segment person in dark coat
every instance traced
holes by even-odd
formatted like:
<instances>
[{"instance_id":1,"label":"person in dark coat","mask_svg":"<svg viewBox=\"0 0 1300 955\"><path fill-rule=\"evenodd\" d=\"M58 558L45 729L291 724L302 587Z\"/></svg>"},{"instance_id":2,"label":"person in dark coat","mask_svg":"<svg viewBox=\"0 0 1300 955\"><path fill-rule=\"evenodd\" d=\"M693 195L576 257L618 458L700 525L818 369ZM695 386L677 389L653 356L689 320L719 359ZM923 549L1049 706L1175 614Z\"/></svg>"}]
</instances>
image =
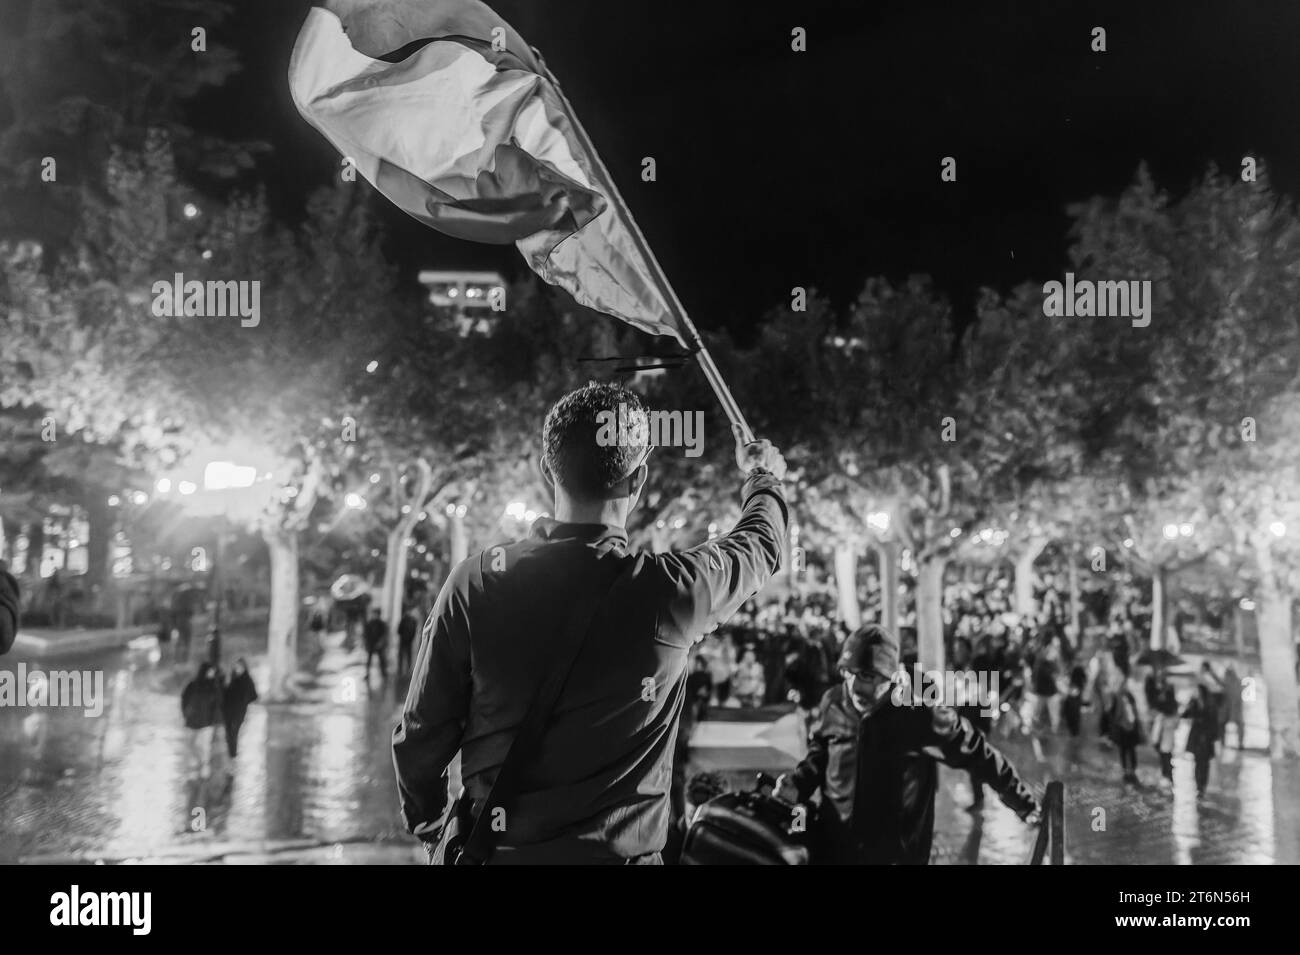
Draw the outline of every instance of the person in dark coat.
<instances>
[{"instance_id":1,"label":"person in dark coat","mask_svg":"<svg viewBox=\"0 0 1300 955\"><path fill-rule=\"evenodd\" d=\"M412 663L413 647L419 628L419 623L415 615L409 609L403 614L398 626L399 648L397 666L398 678L410 672Z\"/></svg>"},{"instance_id":2,"label":"person in dark coat","mask_svg":"<svg viewBox=\"0 0 1300 955\"><path fill-rule=\"evenodd\" d=\"M928 864L933 834L935 796L938 785L938 763L975 771L1021 819L1036 823L1041 814L1038 801L1006 759L972 724L951 707L924 703L914 697L904 678L898 676L899 652L896 638L875 624L856 631L845 643L839 662L842 681L826 693L813 728L807 757L789 774L777 780L776 795L791 802L805 802L819 789L823 794L814 840L816 862L836 864Z\"/></svg>"},{"instance_id":3,"label":"person in dark coat","mask_svg":"<svg viewBox=\"0 0 1300 955\"><path fill-rule=\"evenodd\" d=\"M20 591L18 581L6 570L0 567L0 655L7 653L15 642L19 626Z\"/></svg>"},{"instance_id":4,"label":"person in dark coat","mask_svg":"<svg viewBox=\"0 0 1300 955\"><path fill-rule=\"evenodd\" d=\"M381 611L377 608L372 611L371 619L365 624L363 632L363 640L367 655L365 673L365 680L369 683L371 663L374 658L378 658L381 679L387 680L386 648L389 630L388 625L381 617Z\"/></svg>"},{"instance_id":5,"label":"person in dark coat","mask_svg":"<svg viewBox=\"0 0 1300 955\"><path fill-rule=\"evenodd\" d=\"M1195 762L1195 778L1198 798L1204 797L1208 781L1210 762L1214 757L1219 736L1219 721L1211 689L1203 682L1197 686L1197 694L1183 711L1183 717L1190 720L1191 724L1185 750L1192 754Z\"/></svg>"},{"instance_id":6,"label":"person in dark coat","mask_svg":"<svg viewBox=\"0 0 1300 955\"><path fill-rule=\"evenodd\" d=\"M1137 784L1137 748L1142 738L1140 713L1136 699L1127 679L1113 697L1107 723L1111 738L1116 745L1119 752L1124 783Z\"/></svg>"},{"instance_id":7,"label":"person in dark coat","mask_svg":"<svg viewBox=\"0 0 1300 955\"><path fill-rule=\"evenodd\" d=\"M259 698L245 659L241 657L234 663L229 681L223 693L222 702L222 710L228 753L232 759L236 757L239 732L246 717L249 705Z\"/></svg>"},{"instance_id":8,"label":"person in dark coat","mask_svg":"<svg viewBox=\"0 0 1300 955\"><path fill-rule=\"evenodd\" d=\"M222 703L223 699L223 685L221 672L211 663L206 661L200 664L195 678L184 687L181 698L181 710L186 727L193 731L190 742L201 773L206 775L211 758L216 727L223 725Z\"/></svg>"}]
</instances>

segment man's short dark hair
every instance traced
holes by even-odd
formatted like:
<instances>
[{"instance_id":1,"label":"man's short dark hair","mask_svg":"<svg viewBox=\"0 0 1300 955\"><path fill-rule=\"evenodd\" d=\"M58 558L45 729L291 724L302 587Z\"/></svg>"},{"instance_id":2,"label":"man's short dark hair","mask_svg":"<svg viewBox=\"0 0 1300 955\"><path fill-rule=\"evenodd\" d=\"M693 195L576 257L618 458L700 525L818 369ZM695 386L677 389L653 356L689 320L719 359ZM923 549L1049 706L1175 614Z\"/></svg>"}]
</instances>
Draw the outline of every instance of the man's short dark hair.
<instances>
[{"instance_id":1,"label":"man's short dark hair","mask_svg":"<svg viewBox=\"0 0 1300 955\"><path fill-rule=\"evenodd\" d=\"M629 423L628 432L632 441L598 442L598 436L604 425L607 434L611 414L616 428L622 407L625 421L646 413L645 405L639 395L615 383L591 383L564 396L552 407L545 420L543 431L543 447L544 459L554 478L568 493L585 500L603 499L640 464L646 453L648 434L636 432Z\"/></svg>"}]
</instances>

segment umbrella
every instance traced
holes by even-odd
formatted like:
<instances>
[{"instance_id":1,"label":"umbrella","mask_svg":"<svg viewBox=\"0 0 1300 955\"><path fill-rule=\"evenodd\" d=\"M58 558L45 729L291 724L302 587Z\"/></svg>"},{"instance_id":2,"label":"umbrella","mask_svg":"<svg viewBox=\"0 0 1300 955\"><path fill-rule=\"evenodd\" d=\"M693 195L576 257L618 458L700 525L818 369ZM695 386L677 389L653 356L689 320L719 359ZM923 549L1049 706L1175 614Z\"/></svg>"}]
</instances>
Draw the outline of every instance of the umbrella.
<instances>
[{"instance_id":1,"label":"umbrella","mask_svg":"<svg viewBox=\"0 0 1300 955\"><path fill-rule=\"evenodd\" d=\"M343 574L331 585L330 593L337 600L344 601L353 600L369 592L370 586L364 578L353 574Z\"/></svg>"},{"instance_id":2,"label":"umbrella","mask_svg":"<svg viewBox=\"0 0 1300 955\"><path fill-rule=\"evenodd\" d=\"M1185 662L1180 656L1165 649L1146 649L1137 659L1137 664L1149 665L1159 667L1167 667L1180 665Z\"/></svg>"}]
</instances>

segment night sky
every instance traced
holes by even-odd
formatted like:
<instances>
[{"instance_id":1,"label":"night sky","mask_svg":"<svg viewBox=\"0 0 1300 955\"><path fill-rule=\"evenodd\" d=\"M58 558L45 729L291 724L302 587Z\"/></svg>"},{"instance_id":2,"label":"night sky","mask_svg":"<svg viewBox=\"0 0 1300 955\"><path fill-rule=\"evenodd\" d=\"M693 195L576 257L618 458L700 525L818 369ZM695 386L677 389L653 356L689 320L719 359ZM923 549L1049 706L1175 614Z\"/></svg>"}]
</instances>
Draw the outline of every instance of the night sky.
<instances>
[{"instance_id":1,"label":"night sky","mask_svg":"<svg viewBox=\"0 0 1300 955\"><path fill-rule=\"evenodd\" d=\"M867 275L929 273L966 314L980 285L1006 290L1024 280L1044 281L1064 271L1068 203L1099 193L1116 195L1146 159L1159 183L1177 194L1213 162L1234 173L1247 153L1268 162L1275 186L1293 195L1300 186L1300 6L1294 2L925 2L813 0L784 4L712 0L678 3L631 0L500 0L492 5L545 55L616 178L685 304L701 327L727 326L739 334L798 285L817 287L841 308L853 299ZM246 69L227 89L196 104L194 121L236 137L266 140L275 146L258 171L276 208L289 219L298 214L307 191L337 174L338 160L329 144L296 115L284 79L292 44L308 3L242 0L235 45ZM526 268L512 247L475 246L433 234L392 210L393 254L404 270L498 266L514 277ZM940 182L940 159L951 154L958 162L958 183ZM659 182L640 181L643 156L657 159ZM808 53L789 49L794 26L808 29ZM1092 27L1106 27L1108 52L1090 50Z\"/></svg>"}]
</instances>

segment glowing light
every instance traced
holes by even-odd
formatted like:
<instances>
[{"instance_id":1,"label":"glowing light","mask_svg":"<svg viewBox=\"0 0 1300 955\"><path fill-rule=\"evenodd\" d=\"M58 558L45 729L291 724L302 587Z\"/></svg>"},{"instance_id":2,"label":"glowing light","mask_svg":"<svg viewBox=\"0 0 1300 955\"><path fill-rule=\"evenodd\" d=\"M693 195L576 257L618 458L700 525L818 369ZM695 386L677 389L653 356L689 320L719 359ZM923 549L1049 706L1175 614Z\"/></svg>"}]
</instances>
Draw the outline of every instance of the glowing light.
<instances>
[{"instance_id":1,"label":"glowing light","mask_svg":"<svg viewBox=\"0 0 1300 955\"><path fill-rule=\"evenodd\" d=\"M530 509L525 512L524 517L524 521L531 523L537 519L537 512Z\"/></svg>"},{"instance_id":2,"label":"glowing light","mask_svg":"<svg viewBox=\"0 0 1300 955\"><path fill-rule=\"evenodd\" d=\"M885 511L869 513L867 520L868 526L879 532L887 532L890 526L890 515Z\"/></svg>"},{"instance_id":3,"label":"glowing light","mask_svg":"<svg viewBox=\"0 0 1300 955\"><path fill-rule=\"evenodd\" d=\"M367 373L373 374L377 369L379 364L377 360L372 360L366 365L366 369Z\"/></svg>"},{"instance_id":4,"label":"glowing light","mask_svg":"<svg viewBox=\"0 0 1300 955\"><path fill-rule=\"evenodd\" d=\"M1163 529L1163 536L1168 540L1174 540L1178 535L1179 529L1177 525L1171 524L1166 524Z\"/></svg>"},{"instance_id":5,"label":"glowing light","mask_svg":"<svg viewBox=\"0 0 1300 955\"><path fill-rule=\"evenodd\" d=\"M179 492L183 495L193 495L198 489L196 484L190 481L181 481L178 485Z\"/></svg>"},{"instance_id":6,"label":"glowing light","mask_svg":"<svg viewBox=\"0 0 1300 955\"><path fill-rule=\"evenodd\" d=\"M257 471L255 467L240 466L228 461L213 461L204 466L203 485L206 490L225 490L251 487L257 478Z\"/></svg>"},{"instance_id":7,"label":"glowing light","mask_svg":"<svg viewBox=\"0 0 1300 955\"><path fill-rule=\"evenodd\" d=\"M681 518L677 518L673 523L674 529L682 529L685 525L685 519Z\"/></svg>"},{"instance_id":8,"label":"glowing light","mask_svg":"<svg viewBox=\"0 0 1300 955\"><path fill-rule=\"evenodd\" d=\"M210 250L204 250L200 256L205 260L211 260L213 257L213 252Z\"/></svg>"},{"instance_id":9,"label":"glowing light","mask_svg":"<svg viewBox=\"0 0 1300 955\"><path fill-rule=\"evenodd\" d=\"M507 516L517 519L523 519L527 509L526 504L521 501L512 501L507 506L505 512Z\"/></svg>"},{"instance_id":10,"label":"glowing light","mask_svg":"<svg viewBox=\"0 0 1300 955\"><path fill-rule=\"evenodd\" d=\"M445 508L445 512L449 517L457 515L456 514L457 509L456 505L448 503Z\"/></svg>"},{"instance_id":11,"label":"glowing light","mask_svg":"<svg viewBox=\"0 0 1300 955\"><path fill-rule=\"evenodd\" d=\"M459 518L463 518L467 513L467 506L463 504L456 506L455 515Z\"/></svg>"},{"instance_id":12,"label":"glowing light","mask_svg":"<svg viewBox=\"0 0 1300 955\"><path fill-rule=\"evenodd\" d=\"M161 478L156 482L155 487L157 492L163 494L171 493L172 485L171 479Z\"/></svg>"},{"instance_id":13,"label":"glowing light","mask_svg":"<svg viewBox=\"0 0 1300 955\"><path fill-rule=\"evenodd\" d=\"M365 499L355 492L350 492L345 497L345 504L347 508L358 510L364 509L366 505Z\"/></svg>"},{"instance_id":14,"label":"glowing light","mask_svg":"<svg viewBox=\"0 0 1300 955\"><path fill-rule=\"evenodd\" d=\"M1134 542L1132 538L1126 538L1122 543L1125 548L1131 548L1134 546Z\"/></svg>"},{"instance_id":15,"label":"glowing light","mask_svg":"<svg viewBox=\"0 0 1300 955\"><path fill-rule=\"evenodd\" d=\"M1285 536L1286 532L1286 526L1284 522L1280 521L1274 521L1270 523L1269 528L1270 532L1275 536L1280 538Z\"/></svg>"},{"instance_id":16,"label":"glowing light","mask_svg":"<svg viewBox=\"0 0 1300 955\"><path fill-rule=\"evenodd\" d=\"M1180 536L1189 537L1193 535L1193 525L1189 523L1184 523L1179 525L1178 532Z\"/></svg>"},{"instance_id":17,"label":"glowing light","mask_svg":"<svg viewBox=\"0 0 1300 955\"><path fill-rule=\"evenodd\" d=\"M961 528L957 527L953 527L950 532L950 537L954 539L961 536L962 532Z\"/></svg>"},{"instance_id":18,"label":"glowing light","mask_svg":"<svg viewBox=\"0 0 1300 955\"><path fill-rule=\"evenodd\" d=\"M183 213L186 218L191 219L196 218L199 214L200 211L196 205L192 203L186 203L183 208Z\"/></svg>"},{"instance_id":19,"label":"glowing light","mask_svg":"<svg viewBox=\"0 0 1300 955\"><path fill-rule=\"evenodd\" d=\"M409 504L405 504L400 508L401 513L405 515L410 513L412 509Z\"/></svg>"},{"instance_id":20,"label":"glowing light","mask_svg":"<svg viewBox=\"0 0 1300 955\"><path fill-rule=\"evenodd\" d=\"M107 499L108 506L112 507L116 507L120 505L121 501L120 497L117 495L112 495Z\"/></svg>"},{"instance_id":21,"label":"glowing light","mask_svg":"<svg viewBox=\"0 0 1300 955\"><path fill-rule=\"evenodd\" d=\"M137 506L144 506L148 501L148 495L142 491L136 490L131 493L130 498L133 504Z\"/></svg>"},{"instance_id":22,"label":"glowing light","mask_svg":"<svg viewBox=\"0 0 1300 955\"><path fill-rule=\"evenodd\" d=\"M1249 598L1242 598L1239 603L1240 608L1246 611L1253 611L1255 608L1255 602Z\"/></svg>"},{"instance_id":23,"label":"glowing light","mask_svg":"<svg viewBox=\"0 0 1300 955\"><path fill-rule=\"evenodd\" d=\"M369 478L370 484L377 484L381 479L381 475L378 473L372 473Z\"/></svg>"}]
</instances>

